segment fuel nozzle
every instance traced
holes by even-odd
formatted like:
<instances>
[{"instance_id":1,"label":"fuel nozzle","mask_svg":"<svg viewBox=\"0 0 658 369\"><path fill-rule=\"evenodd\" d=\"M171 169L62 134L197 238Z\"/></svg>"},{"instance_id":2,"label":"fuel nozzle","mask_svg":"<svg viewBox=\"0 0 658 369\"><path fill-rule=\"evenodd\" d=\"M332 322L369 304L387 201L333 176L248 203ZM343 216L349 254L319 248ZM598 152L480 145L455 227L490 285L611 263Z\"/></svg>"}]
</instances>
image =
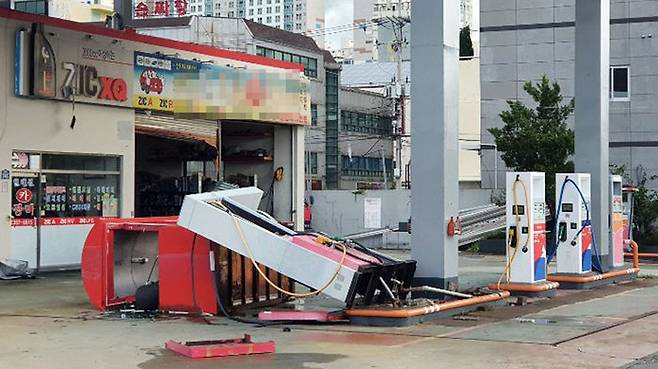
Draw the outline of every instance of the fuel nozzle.
<instances>
[{"instance_id":1,"label":"fuel nozzle","mask_svg":"<svg viewBox=\"0 0 658 369\"><path fill-rule=\"evenodd\" d=\"M558 232L558 240L561 242L566 242L567 240L567 223L565 222L561 222L559 223Z\"/></svg>"},{"instance_id":2,"label":"fuel nozzle","mask_svg":"<svg viewBox=\"0 0 658 369\"><path fill-rule=\"evenodd\" d=\"M512 248L516 248L517 246L518 239L517 228L516 226L511 226L508 228L508 232L509 246Z\"/></svg>"}]
</instances>

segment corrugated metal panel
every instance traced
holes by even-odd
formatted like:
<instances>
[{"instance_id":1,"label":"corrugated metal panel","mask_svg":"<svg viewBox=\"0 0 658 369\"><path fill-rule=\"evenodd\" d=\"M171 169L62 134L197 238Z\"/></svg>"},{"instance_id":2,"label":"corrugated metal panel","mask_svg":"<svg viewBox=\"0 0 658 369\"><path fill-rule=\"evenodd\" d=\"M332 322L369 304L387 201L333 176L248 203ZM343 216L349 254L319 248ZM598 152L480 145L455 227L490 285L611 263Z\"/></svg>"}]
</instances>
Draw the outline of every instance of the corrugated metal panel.
<instances>
[{"instance_id":1,"label":"corrugated metal panel","mask_svg":"<svg viewBox=\"0 0 658 369\"><path fill-rule=\"evenodd\" d=\"M150 135L172 138L202 140L213 146L216 144L216 138L217 122L206 120L178 119L171 116L156 115L154 114L150 115L143 113L136 113L135 118L135 132Z\"/></svg>"}]
</instances>

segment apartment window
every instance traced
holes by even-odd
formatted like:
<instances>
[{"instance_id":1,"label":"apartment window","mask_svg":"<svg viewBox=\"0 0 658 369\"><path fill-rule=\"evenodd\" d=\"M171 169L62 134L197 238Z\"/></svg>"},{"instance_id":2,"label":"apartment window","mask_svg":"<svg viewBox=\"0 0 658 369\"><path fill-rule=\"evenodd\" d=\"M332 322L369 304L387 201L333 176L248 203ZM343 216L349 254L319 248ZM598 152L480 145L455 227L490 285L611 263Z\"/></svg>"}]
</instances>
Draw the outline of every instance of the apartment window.
<instances>
[{"instance_id":1,"label":"apartment window","mask_svg":"<svg viewBox=\"0 0 658 369\"><path fill-rule=\"evenodd\" d=\"M37 0L35 1L16 1L14 4L14 9L22 12L46 15L46 1L42 0Z\"/></svg>"},{"instance_id":2,"label":"apartment window","mask_svg":"<svg viewBox=\"0 0 658 369\"><path fill-rule=\"evenodd\" d=\"M257 14L260 15L262 14L262 10L264 10L262 8L258 8L257 10Z\"/></svg>"},{"instance_id":3,"label":"apartment window","mask_svg":"<svg viewBox=\"0 0 658 369\"><path fill-rule=\"evenodd\" d=\"M308 172L308 173L313 174L317 174L318 172L318 153L316 152L306 152L306 164Z\"/></svg>"},{"instance_id":4,"label":"apartment window","mask_svg":"<svg viewBox=\"0 0 658 369\"><path fill-rule=\"evenodd\" d=\"M272 7L267 7L266 12L268 13L266 14L271 14L272 12Z\"/></svg>"},{"instance_id":5,"label":"apartment window","mask_svg":"<svg viewBox=\"0 0 658 369\"><path fill-rule=\"evenodd\" d=\"M630 99L630 79L629 66L612 66L610 69L610 96L611 100L625 101Z\"/></svg>"},{"instance_id":6,"label":"apartment window","mask_svg":"<svg viewBox=\"0 0 658 369\"><path fill-rule=\"evenodd\" d=\"M271 16L267 16L266 21L267 23L271 23L272 22L272 18Z\"/></svg>"},{"instance_id":7,"label":"apartment window","mask_svg":"<svg viewBox=\"0 0 658 369\"><path fill-rule=\"evenodd\" d=\"M249 10L249 15L252 16L254 15L254 10L252 9Z\"/></svg>"},{"instance_id":8,"label":"apartment window","mask_svg":"<svg viewBox=\"0 0 658 369\"><path fill-rule=\"evenodd\" d=\"M262 17L258 17L258 19L257 23L262 23L263 22L263 18Z\"/></svg>"},{"instance_id":9,"label":"apartment window","mask_svg":"<svg viewBox=\"0 0 658 369\"><path fill-rule=\"evenodd\" d=\"M234 2L229 2L229 7L234 7Z\"/></svg>"},{"instance_id":10,"label":"apartment window","mask_svg":"<svg viewBox=\"0 0 658 369\"><path fill-rule=\"evenodd\" d=\"M235 11L230 11L228 14L229 19L230 18L233 18L235 13L233 12Z\"/></svg>"},{"instance_id":11,"label":"apartment window","mask_svg":"<svg viewBox=\"0 0 658 369\"><path fill-rule=\"evenodd\" d=\"M252 6L254 5L254 0L249 0L249 5Z\"/></svg>"},{"instance_id":12,"label":"apartment window","mask_svg":"<svg viewBox=\"0 0 658 369\"><path fill-rule=\"evenodd\" d=\"M301 30L302 28L300 23L297 23L295 28L297 29L295 30Z\"/></svg>"},{"instance_id":13,"label":"apartment window","mask_svg":"<svg viewBox=\"0 0 658 369\"><path fill-rule=\"evenodd\" d=\"M256 54L262 56L273 59L291 62L304 65L304 72L307 77L317 78L317 59L298 55L294 54L257 46L256 50Z\"/></svg>"},{"instance_id":14,"label":"apartment window","mask_svg":"<svg viewBox=\"0 0 658 369\"><path fill-rule=\"evenodd\" d=\"M348 176L367 177L376 177L384 175L384 169L383 165L385 165L387 174L390 175L392 167L392 159L385 159L383 164L381 157L374 157L352 156L343 155L341 159L342 169L343 174Z\"/></svg>"},{"instance_id":15,"label":"apartment window","mask_svg":"<svg viewBox=\"0 0 658 369\"><path fill-rule=\"evenodd\" d=\"M277 15L275 18L275 22L278 23L280 23L281 19L281 17Z\"/></svg>"},{"instance_id":16,"label":"apartment window","mask_svg":"<svg viewBox=\"0 0 658 369\"><path fill-rule=\"evenodd\" d=\"M342 110L341 113L341 127L343 131L348 131L362 133L381 135L388 135L392 134L392 118L373 114Z\"/></svg>"},{"instance_id":17,"label":"apartment window","mask_svg":"<svg viewBox=\"0 0 658 369\"><path fill-rule=\"evenodd\" d=\"M311 125L313 126L317 126L318 124L318 115L317 104L311 104Z\"/></svg>"},{"instance_id":18,"label":"apartment window","mask_svg":"<svg viewBox=\"0 0 658 369\"><path fill-rule=\"evenodd\" d=\"M280 6L276 6L275 8L275 12L278 13L282 10L281 9Z\"/></svg>"}]
</instances>

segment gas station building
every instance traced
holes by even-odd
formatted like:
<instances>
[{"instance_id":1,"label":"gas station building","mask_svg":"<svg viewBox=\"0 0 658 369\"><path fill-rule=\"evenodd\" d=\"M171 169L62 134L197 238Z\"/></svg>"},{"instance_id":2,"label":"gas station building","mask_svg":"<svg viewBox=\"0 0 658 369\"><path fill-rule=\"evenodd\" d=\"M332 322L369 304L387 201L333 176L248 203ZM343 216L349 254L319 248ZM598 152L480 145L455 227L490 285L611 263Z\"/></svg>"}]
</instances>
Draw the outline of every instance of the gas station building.
<instances>
[{"instance_id":1,"label":"gas station building","mask_svg":"<svg viewBox=\"0 0 658 369\"><path fill-rule=\"evenodd\" d=\"M0 259L27 260L31 269L53 270L79 267L82 245L93 224L100 218L177 215L185 195L223 186L225 182L244 186L256 185L266 193L260 208L282 222L303 228L304 162L304 129L310 122L310 103L307 78L303 74L303 66L256 56L138 34L130 30L118 30L0 9L0 46L2 62L0 85L0 217Z\"/></svg>"}]
</instances>

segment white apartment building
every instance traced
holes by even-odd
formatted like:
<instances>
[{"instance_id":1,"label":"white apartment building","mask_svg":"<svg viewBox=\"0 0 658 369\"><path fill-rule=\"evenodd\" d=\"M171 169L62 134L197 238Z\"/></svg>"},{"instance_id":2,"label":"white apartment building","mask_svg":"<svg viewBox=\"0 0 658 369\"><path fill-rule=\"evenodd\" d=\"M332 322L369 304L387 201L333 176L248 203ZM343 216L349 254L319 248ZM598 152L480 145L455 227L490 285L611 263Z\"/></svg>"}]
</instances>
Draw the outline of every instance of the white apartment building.
<instances>
[{"instance_id":1,"label":"white apartment building","mask_svg":"<svg viewBox=\"0 0 658 369\"><path fill-rule=\"evenodd\" d=\"M188 6L188 15L195 16L202 16L206 14L206 5L205 0L188 0L189 5Z\"/></svg>"},{"instance_id":2,"label":"white apartment building","mask_svg":"<svg viewBox=\"0 0 658 369\"><path fill-rule=\"evenodd\" d=\"M325 29L324 0L195 0L201 2L212 2L209 9L206 9L205 15L219 17L243 18L273 27L297 33L317 33L313 37L320 47L324 45L324 37L320 30Z\"/></svg>"},{"instance_id":3,"label":"white apartment building","mask_svg":"<svg viewBox=\"0 0 658 369\"><path fill-rule=\"evenodd\" d=\"M0 1L2 3L8 4L9 8L20 11L80 22L99 22L104 21L107 16L112 14L114 5L112 0L10 0L8 1Z\"/></svg>"}]
</instances>

